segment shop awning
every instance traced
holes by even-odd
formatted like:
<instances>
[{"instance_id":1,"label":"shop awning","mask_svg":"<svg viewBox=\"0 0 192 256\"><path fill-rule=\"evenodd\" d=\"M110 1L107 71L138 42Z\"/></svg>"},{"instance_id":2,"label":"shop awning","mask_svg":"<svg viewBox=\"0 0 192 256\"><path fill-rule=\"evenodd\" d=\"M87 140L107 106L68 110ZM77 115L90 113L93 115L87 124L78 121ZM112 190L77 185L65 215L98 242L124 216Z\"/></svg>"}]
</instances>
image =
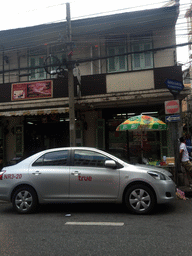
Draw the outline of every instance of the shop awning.
<instances>
[{"instance_id":1,"label":"shop awning","mask_svg":"<svg viewBox=\"0 0 192 256\"><path fill-rule=\"evenodd\" d=\"M67 113L69 112L69 108L67 107L63 107L65 108L53 108L39 109L23 110L8 111L0 112L0 116L20 116L37 115L45 115L54 114Z\"/></svg>"}]
</instances>

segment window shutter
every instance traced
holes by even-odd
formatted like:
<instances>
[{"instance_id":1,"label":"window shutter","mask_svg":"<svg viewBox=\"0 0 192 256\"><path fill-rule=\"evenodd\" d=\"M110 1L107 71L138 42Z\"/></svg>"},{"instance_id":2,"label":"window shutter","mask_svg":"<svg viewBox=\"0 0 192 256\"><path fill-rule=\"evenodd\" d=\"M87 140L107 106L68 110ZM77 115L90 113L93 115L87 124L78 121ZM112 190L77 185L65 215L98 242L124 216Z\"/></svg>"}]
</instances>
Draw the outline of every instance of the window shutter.
<instances>
[{"instance_id":1,"label":"window shutter","mask_svg":"<svg viewBox=\"0 0 192 256\"><path fill-rule=\"evenodd\" d=\"M151 51L148 52L138 53L133 54L132 57L132 66L133 70L137 70L151 68L153 67L153 55ZM150 42L148 43L138 43L133 45L132 47L132 51L135 52L148 50L152 48L152 43Z\"/></svg>"},{"instance_id":2,"label":"window shutter","mask_svg":"<svg viewBox=\"0 0 192 256\"><path fill-rule=\"evenodd\" d=\"M30 80L35 79L35 69L31 69L31 74L30 79L32 79ZM31 58L30 61L30 67L35 67L35 58Z\"/></svg>"},{"instance_id":3,"label":"window shutter","mask_svg":"<svg viewBox=\"0 0 192 256\"><path fill-rule=\"evenodd\" d=\"M125 55L121 55L123 56L119 56L119 68L120 72L121 70L125 70L126 68L126 59ZM120 47L119 50L119 54L124 54L125 52L125 47Z\"/></svg>"},{"instance_id":4,"label":"window shutter","mask_svg":"<svg viewBox=\"0 0 192 256\"><path fill-rule=\"evenodd\" d=\"M45 79L46 77L46 73L44 69L45 68L39 68L38 73L38 77L42 79ZM43 66L44 64L44 58L43 57L39 57L39 66Z\"/></svg>"},{"instance_id":5,"label":"window shutter","mask_svg":"<svg viewBox=\"0 0 192 256\"><path fill-rule=\"evenodd\" d=\"M127 71L127 56L123 55L121 56L117 56L123 54L126 52L126 48L125 45L123 46L109 47L108 50L108 55L111 56L117 55L114 57L108 58L107 62L108 68L108 72L114 72Z\"/></svg>"},{"instance_id":6,"label":"window shutter","mask_svg":"<svg viewBox=\"0 0 192 256\"><path fill-rule=\"evenodd\" d=\"M30 74L29 80L33 80L46 79L46 72L43 67L42 68L36 69L32 69L30 70L31 76ZM43 66L44 64L44 57L42 56L32 56L34 57L30 57L29 62L29 66L32 67L39 66Z\"/></svg>"},{"instance_id":7,"label":"window shutter","mask_svg":"<svg viewBox=\"0 0 192 256\"><path fill-rule=\"evenodd\" d=\"M148 66L149 68L153 66L152 61L152 52L145 52L144 55L144 61L145 61L144 65L147 69ZM150 43L146 43L145 45L144 43L144 50L147 50L151 49L151 44Z\"/></svg>"},{"instance_id":8,"label":"window shutter","mask_svg":"<svg viewBox=\"0 0 192 256\"><path fill-rule=\"evenodd\" d=\"M133 69L135 70L136 69L140 69L141 67L141 63L140 59L141 57L139 53L135 53L137 54L133 54ZM136 52L140 51L140 46L138 43L136 46L135 44L132 48L133 51Z\"/></svg>"},{"instance_id":9,"label":"window shutter","mask_svg":"<svg viewBox=\"0 0 192 256\"><path fill-rule=\"evenodd\" d=\"M98 119L97 122L96 137L96 147L100 149L105 149L105 120L103 119Z\"/></svg>"},{"instance_id":10,"label":"window shutter","mask_svg":"<svg viewBox=\"0 0 192 256\"><path fill-rule=\"evenodd\" d=\"M108 71L110 72L115 71L115 57L112 57L108 59ZM115 48L109 48L108 51L109 56L111 56L115 55Z\"/></svg>"}]
</instances>

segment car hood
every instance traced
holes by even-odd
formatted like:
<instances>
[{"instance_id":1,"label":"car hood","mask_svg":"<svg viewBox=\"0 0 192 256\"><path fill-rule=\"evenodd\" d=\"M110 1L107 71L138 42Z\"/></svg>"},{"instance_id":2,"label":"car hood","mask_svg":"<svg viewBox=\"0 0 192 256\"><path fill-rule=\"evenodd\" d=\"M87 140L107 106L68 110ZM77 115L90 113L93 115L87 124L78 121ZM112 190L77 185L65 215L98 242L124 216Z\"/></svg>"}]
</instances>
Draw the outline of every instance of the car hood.
<instances>
[{"instance_id":1,"label":"car hood","mask_svg":"<svg viewBox=\"0 0 192 256\"><path fill-rule=\"evenodd\" d=\"M172 174L168 171L160 167L157 167L149 165L140 164L136 164L137 168L142 169L140 170L153 171L157 171L162 173L168 176L172 176Z\"/></svg>"}]
</instances>

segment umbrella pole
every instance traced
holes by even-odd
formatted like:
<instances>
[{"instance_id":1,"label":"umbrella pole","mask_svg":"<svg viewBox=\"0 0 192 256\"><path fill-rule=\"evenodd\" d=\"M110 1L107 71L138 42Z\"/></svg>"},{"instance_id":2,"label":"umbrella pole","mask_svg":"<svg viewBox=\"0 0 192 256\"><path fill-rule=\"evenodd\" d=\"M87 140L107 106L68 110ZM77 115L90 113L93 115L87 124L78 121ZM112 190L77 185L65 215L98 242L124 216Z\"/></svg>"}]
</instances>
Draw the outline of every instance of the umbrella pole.
<instances>
[{"instance_id":1,"label":"umbrella pole","mask_svg":"<svg viewBox=\"0 0 192 256\"><path fill-rule=\"evenodd\" d=\"M143 131L141 131L141 161L142 163L143 155Z\"/></svg>"}]
</instances>

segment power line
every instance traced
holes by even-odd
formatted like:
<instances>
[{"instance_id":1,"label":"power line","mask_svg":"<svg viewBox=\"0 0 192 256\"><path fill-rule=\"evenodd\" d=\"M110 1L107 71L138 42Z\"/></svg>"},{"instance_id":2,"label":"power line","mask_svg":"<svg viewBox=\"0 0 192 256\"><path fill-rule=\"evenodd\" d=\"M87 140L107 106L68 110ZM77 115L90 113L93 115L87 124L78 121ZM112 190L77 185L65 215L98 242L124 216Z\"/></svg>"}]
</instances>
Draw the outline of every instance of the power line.
<instances>
[{"instance_id":1,"label":"power line","mask_svg":"<svg viewBox=\"0 0 192 256\"><path fill-rule=\"evenodd\" d=\"M119 54L111 56L97 57L93 58L89 58L80 60L80 59L75 62L76 63L81 63L85 62L94 61L98 60L111 58L121 56L137 54L149 52L154 52L158 51L163 50L174 48L181 47L192 44L192 42L188 42L188 43L177 44L169 46L157 48L150 49L148 50L136 51L128 52L123 54Z\"/></svg>"},{"instance_id":2,"label":"power line","mask_svg":"<svg viewBox=\"0 0 192 256\"><path fill-rule=\"evenodd\" d=\"M66 19L60 19L62 20L49 21L51 22L40 24L42 25L37 25L35 26L47 25L53 23L57 23L57 24L64 21ZM102 13L98 13L94 14L90 14L92 15L95 16L99 17L97 16L101 14ZM149 6L147 5L143 5L141 6L137 6L133 8L136 8L145 6ZM114 14L118 12L120 10L115 10L113 11L112 11ZM125 9L121 9L121 11L130 9L132 8L123 8ZM89 15L87 16L81 16L81 18L85 18L89 16L91 16ZM107 12L103 12L105 13L106 13L106 14L111 12L111 11ZM164 2L159 2L162 3L166 3ZM62 3L61 5L63 5ZM180 6L182 6L181 4Z\"/></svg>"},{"instance_id":3,"label":"power line","mask_svg":"<svg viewBox=\"0 0 192 256\"><path fill-rule=\"evenodd\" d=\"M68 60L68 64L70 63L77 64L94 61L107 59L117 57L129 55L144 53L149 52L154 52L169 49L173 48L182 47L187 45L192 44L192 42L188 42L188 43L177 44L169 46L159 48L155 48L146 50L132 52L128 52L121 54L99 57L96 57L84 59L80 59L69 61ZM43 68L45 68L45 65L38 65L40 66L29 67L12 69L1 71L0 70L0 74L5 74L3 73L11 72L27 70L33 70ZM54 64L50 64L52 65L46 65L46 67L51 67L56 65Z\"/></svg>"},{"instance_id":4,"label":"power line","mask_svg":"<svg viewBox=\"0 0 192 256\"><path fill-rule=\"evenodd\" d=\"M44 31L43 35L46 36L51 33L50 32L49 30L49 32L45 32L48 28L46 27L41 27L36 30L36 34L37 33L41 31ZM26 35L30 34L30 29L29 32L25 32L21 34L22 37L24 34L25 33L26 34L25 39L33 39L33 37L29 36ZM54 24L55 29L60 27L64 25L64 23L62 24ZM83 36L82 32L81 34L76 33L74 34L73 32L73 37L75 37L81 35L81 37ZM24 46L29 46L24 42L20 47L21 48L26 47ZM54 41L55 41L59 38L54 37L55 40L53 40L53 38L49 38L50 41L51 39ZM9 37L13 37L12 36L11 32L9 36L8 34L7 41ZM150 18L149 14L148 16L145 17L149 19L147 20L150 21L149 16ZM14 46L9 49L14 50ZM15 40L15 42L21 40L19 39L17 40ZM38 42L36 39L34 42L38 43ZM134 18L132 18L132 23L134 20ZM98 25L99 24L94 24L94 26ZM43 41L42 43L43 44L46 41ZM18 46L17 49L15 46L15 50L16 49L18 50ZM38 39L40 40L42 41L42 39ZM47 42L50 43L49 41ZM90 26L89 27L90 29ZM34 37L35 39L35 36ZM87 39L86 40L87 42Z\"/></svg>"},{"instance_id":5,"label":"power line","mask_svg":"<svg viewBox=\"0 0 192 256\"><path fill-rule=\"evenodd\" d=\"M26 49L30 48L27 46L29 45L24 42L20 47L20 48L17 47L13 48L13 47L8 50L12 51L15 50L17 51L21 49L21 48L24 49L24 48ZM59 38L53 37L55 38L50 38L48 44L59 44L58 39ZM31 47L31 49L33 48L35 49L36 47L43 46L43 43L45 43L41 41L41 38L40 41L36 40L34 41L35 45L34 47ZM81 33L81 42L82 44L86 42L87 43L91 43L95 42L89 39L87 41L87 37L85 35L84 40ZM61 24L55 24L54 23L55 27L61 26ZM37 30L37 32L45 30L43 29L45 28L41 28L41 30ZM103 39L104 40L106 39L99 38L97 39L100 40L101 43ZM127 40L127 43L134 42L129 40ZM32 38L28 36L24 38L28 39ZM46 35L47 35L51 32L46 32L48 33L43 33ZM153 38L158 38L158 36L154 36L153 34ZM143 32L145 32L144 30ZM78 36L77 34L76 36ZM79 45L79 42L78 43Z\"/></svg>"},{"instance_id":6,"label":"power line","mask_svg":"<svg viewBox=\"0 0 192 256\"><path fill-rule=\"evenodd\" d=\"M150 4L142 5L131 7L124 8L120 9L114 10L103 12L96 13L87 15L74 17L73 19L78 19L90 17L94 17L100 15L112 13L118 13L124 11L135 9L138 10L140 8L141 8L154 5L158 5L167 3L167 1L163 1L163 2L154 3L154 2Z\"/></svg>"},{"instance_id":7,"label":"power line","mask_svg":"<svg viewBox=\"0 0 192 256\"><path fill-rule=\"evenodd\" d=\"M120 9L116 9L114 10L101 12L97 13L93 13L88 15L79 16L72 18L75 19L84 18L88 17L101 15L103 14L116 13L122 11L136 9L142 8L150 6L158 5L162 5L163 8L163 4L166 4L170 1L161 1L154 3L154 2L147 4L143 5L139 5L132 7L127 7ZM35 9L28 10L16 13L18 15L22 15L20 14L34 12L38 11L42 9L44 10L53 8L58 7L65 5L69 1L63 3L47 6L43 6L41 9L41 6L38 10L37 8ZM77 1L73 1L74 4Z\"/></svg>"}]
</instances>

